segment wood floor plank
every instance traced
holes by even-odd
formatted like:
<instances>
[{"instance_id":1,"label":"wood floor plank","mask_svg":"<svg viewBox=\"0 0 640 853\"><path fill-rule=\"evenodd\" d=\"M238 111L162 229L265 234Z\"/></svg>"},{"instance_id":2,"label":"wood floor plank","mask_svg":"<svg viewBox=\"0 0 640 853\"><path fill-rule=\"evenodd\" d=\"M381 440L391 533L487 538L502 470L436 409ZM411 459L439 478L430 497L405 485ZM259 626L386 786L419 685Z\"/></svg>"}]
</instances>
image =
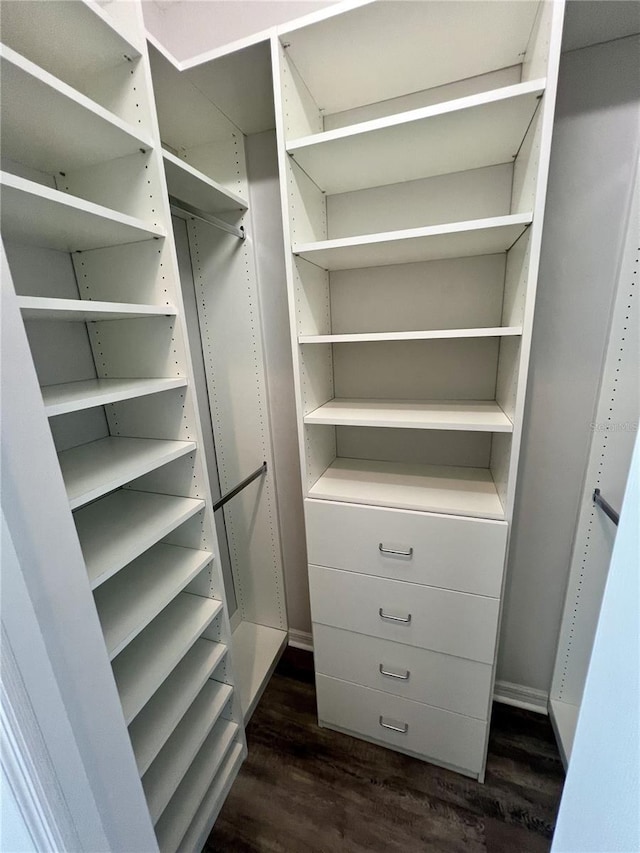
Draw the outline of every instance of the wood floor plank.
<instances>
[{"instance_id":1,"label":"wood floor plank","mask_svg":"<svg viewBox=\"0 0 640 853\"><path fill-rule=\"evenodd\" d=\"M249 754L206 845L208 853L405 853L545 853L549 848L563 781L563 770L548 719L541 716L502 705L495 706L485 785L392 751L318 727L311 654L288 648L248 727Z\"/></svg>"}]
</instances>

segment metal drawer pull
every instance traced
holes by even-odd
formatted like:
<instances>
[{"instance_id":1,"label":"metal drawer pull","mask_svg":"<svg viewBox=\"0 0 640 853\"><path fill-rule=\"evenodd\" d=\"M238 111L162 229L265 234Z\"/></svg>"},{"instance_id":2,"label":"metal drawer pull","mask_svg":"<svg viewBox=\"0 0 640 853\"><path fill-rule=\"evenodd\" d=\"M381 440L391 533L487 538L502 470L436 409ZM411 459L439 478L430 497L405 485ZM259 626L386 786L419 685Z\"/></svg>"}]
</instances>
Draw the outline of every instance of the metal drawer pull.
<instances>
[{"instance_id":1,"label":"metal drawer pull","mask_svg":"<svg viewBox=\"0 0 640 853\"><path fill-rule=\"evenodd\" d=\"M400 674L394 673L385 669L382 663L379 666L379 670L382 675L392 678L402 680L408 680L410 676L410 671L406 670L405 674Z\"/></svg>"},{"instance_id":2,"label":"metal drawer pull","mask_svg":"<svg viewBox=\"0 0 640 853\"><path fill-rule=\"evenodd\" d=\"M407 624L411 623L412 617L411 613L405 617L401 617L388 614L384 612L383 608L379 608L379 614L381 618L386 619L392 621L399 622Z\"/></svg>"},{"instance_id":3,"label":"metal drawer pull","mask_svg":"<svg viewBox=\"0 0 640 853\"><path fill-rule=\"evenodd\" d=\"M384 718L381 714L379 718L379 723L381 727L397 732L404 734L407 734L409 728L408 723L404 723L402 727L397 726L384 722Z\"/></svg>"},{"instance_id":4,"label":"metal drawer pull","mask_svg":"<svg viewBox=\"0 0 640 853\"><path fill-rule=\"evenodd\" d=\"M397 550L383 547L383 543L379 543L379 551L384 554L395 555L399 556L412 557L413 555L413 547L409 547L409 550Z\"/></svg>"}]
</instances>

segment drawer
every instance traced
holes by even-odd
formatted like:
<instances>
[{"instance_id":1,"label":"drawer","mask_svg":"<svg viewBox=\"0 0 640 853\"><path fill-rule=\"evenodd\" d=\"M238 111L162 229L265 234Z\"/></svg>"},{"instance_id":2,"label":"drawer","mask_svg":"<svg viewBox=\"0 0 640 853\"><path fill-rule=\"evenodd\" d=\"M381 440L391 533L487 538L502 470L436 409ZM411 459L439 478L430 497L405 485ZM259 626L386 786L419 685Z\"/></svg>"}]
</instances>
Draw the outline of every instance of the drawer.
<instances>
[{"instance_id":1,"label":"drawer","mask_svg":"<svg viewBox=\"0 0 640 853\"><path fill-rule=\"evenodd\" d=\"M305 504L309 563L488 596L500 597L508 525L504 522L354 505L306 499Z\"/></svg>"},{"instance_id":2,"label":"drawer","mask_svg":"<svg viewBox=\"0 0 640 853\"><path fill-rule=\"evenodd\" d=\"M348 683L323 675L317 675L316 679L319 722L374 740L392 748L448 765L477 777L481 772L484 759L487 723L479 720L431 707L406 699L358 685Z\"/></svg>"},{"instance_id":3,"label":"drawer","mask_svg":"<svg viewBox=\"0 0 640 853\"><path fill-rule=\"evenodd\" d=\"M432 706L483 720L487 720L492 679L492 669L490 665L322 625L316 623L313 627L315 668L318 673L397 695Z\"/></svg>"},{"instance_id":4,"label":"drawer","mask_svg":"<svg viewBox=\"0 0 640 853\"><path fill-rule=\"evenodd\" d=\"M312 621L331 626L486 663L493 663L497 629L499 603L497 599L467 594L310 565L309 571L311 598Z\"/></svg>"}]
</instances>

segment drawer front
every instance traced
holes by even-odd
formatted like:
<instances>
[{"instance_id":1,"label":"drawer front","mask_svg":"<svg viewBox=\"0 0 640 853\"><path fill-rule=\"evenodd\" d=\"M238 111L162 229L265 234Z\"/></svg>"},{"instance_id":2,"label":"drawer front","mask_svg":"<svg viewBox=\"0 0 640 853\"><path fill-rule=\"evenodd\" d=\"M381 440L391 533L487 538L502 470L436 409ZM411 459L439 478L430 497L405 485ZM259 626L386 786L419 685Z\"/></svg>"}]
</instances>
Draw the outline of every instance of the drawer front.
<instances>
[{"instance_id":1,"label":"drawer front","mask_svg":"<svg viewBox=\"0 0 640 853\"><path fill-rule=\"evenodd\" d=\"M311 598L312 621L331 626L486 663L493 663L497 629L499 603L496 599L428 587L311 565L309 571Z\"/></svg>"},{"instance_id":2,"label":"drawer front","mask_svg":"<svg viewBox=\"0 0 640 853\"><path fill-rule=\"evenodd\" d=\"M492 679L492 666L485 664L322 625L316 623L313 627L315 668L318 673L397 695L432 706L483 720L487 719Z\"/></svg>"},{"instance_id":3,"label":"drawer front","mask_svg":"<svg viewBox=\"0 0 640 853\"><path fill-rule=\"evenodd\" d=\"M316 680L319 721L380 742L387 746L416 754L427 759L443 763L477 776L482 770L487 723L479 720L431 707L386 693L318 674Z\"/></svg>"},{"instance_id":4,"label":"drawer front","mask_svg":"<svg viewBox=\"0 0 640 853\"><path fill-rule=\"evenodd\" d=\"M508 524L502 522L312 500L305 500L309 563L493 597L500 597Z\"/></svg>"}]
</instances>

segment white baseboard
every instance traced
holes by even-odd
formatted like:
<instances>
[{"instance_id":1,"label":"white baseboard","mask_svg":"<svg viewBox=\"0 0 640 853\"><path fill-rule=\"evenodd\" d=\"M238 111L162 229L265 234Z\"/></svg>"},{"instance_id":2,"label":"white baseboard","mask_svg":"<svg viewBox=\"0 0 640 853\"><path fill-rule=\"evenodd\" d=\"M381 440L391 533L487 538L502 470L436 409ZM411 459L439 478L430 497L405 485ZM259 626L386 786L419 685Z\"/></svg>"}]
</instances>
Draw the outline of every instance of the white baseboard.
<instances>
[{"instance_id":1,"label":"white baseboard","mask_svg":"<svg viewBox=\"0 0 640 853\"><path fill-rule=\"evenodd\" d=\"M548 692L505 681L499 681L495 682L494 695L494 701L542 714L548 716ZM313 652L313 641L311 633L289 628L289 645L295 648Z\"/></svg>"},{"instance_id":2,"label":"white baseboard","mask_svg":"<svg viewBox=\"0 0 640 853\"><path fill-rule=\"evenodd\" d=\"M548 715L548 693L544 691L505 681L496 680L494 688L494 701L499 702L545 715Z\"/></svg>"},{"instance_id":3,"label":"white baseboard","mask_svg":"<svg viewBox=\"0 0 640 853\"><path fill-rule=\"evenodd\" d=\"M289 629L289 636L288 645L292 647L305 650L313 653L313 644L312 635L310 632L306 632L295 629Z\"/></svg>"}]
</instances>

